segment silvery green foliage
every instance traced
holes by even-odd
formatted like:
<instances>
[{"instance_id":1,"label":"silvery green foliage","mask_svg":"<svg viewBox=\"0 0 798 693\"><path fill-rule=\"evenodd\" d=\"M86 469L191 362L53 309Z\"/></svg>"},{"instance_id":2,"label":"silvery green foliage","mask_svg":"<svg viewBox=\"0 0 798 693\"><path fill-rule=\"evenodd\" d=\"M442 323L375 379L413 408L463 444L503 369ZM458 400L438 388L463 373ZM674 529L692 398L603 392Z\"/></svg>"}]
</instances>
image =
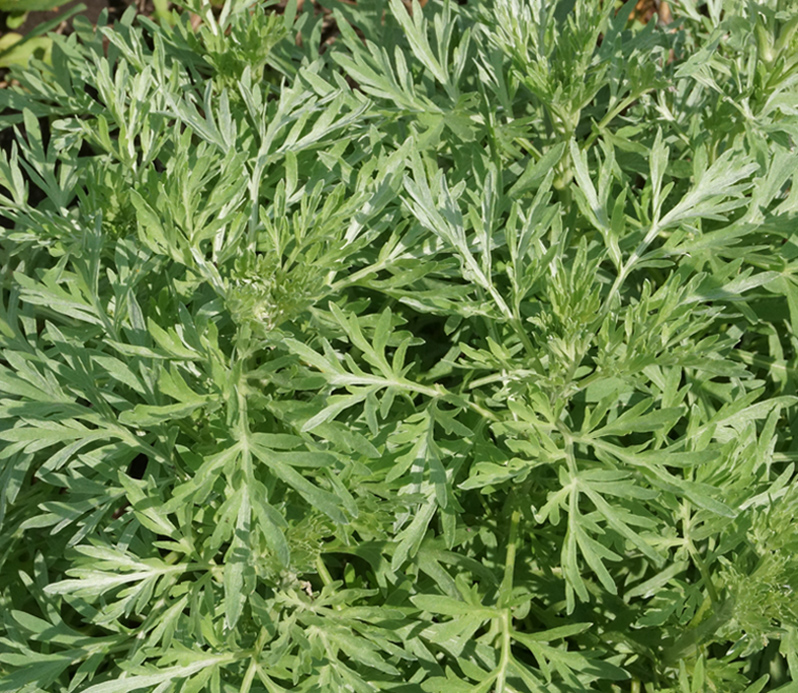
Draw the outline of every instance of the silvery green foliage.
<instances>
[{"instance_id":1,"label":"silvery green foliage","mask_svg":"<svg viewBox=\"0 0 798 693\"><path fill-rule=\"evenodd\" d=\"M6 150L0 161L0 270L0 607L0 692L33 692L515 691L774 691L798 671L798 541L794 422L798 332L796 138L798 131L798 16L789 3L681 2L669 27L628 23L631 3L507 0L462 5L432 0L424 7L369 0L334 7L341 36L318 57L324 20L291 4L282 16L231 0L219 11L194 3L203 25L160 26L134 17L55 40L52 65L36 63L0 94Z\"/></svg>"}]
</instances>

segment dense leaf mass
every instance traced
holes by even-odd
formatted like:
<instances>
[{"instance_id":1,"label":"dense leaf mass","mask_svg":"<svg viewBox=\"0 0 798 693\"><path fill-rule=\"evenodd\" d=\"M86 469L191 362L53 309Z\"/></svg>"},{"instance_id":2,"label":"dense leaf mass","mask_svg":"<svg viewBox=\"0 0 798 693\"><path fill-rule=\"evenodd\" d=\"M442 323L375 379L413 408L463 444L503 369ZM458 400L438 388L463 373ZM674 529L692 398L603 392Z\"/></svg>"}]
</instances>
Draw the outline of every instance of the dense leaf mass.
<instances>
[{"instance_id":1,"label":"dense leaf mass","mask_svg":"<svg viewBox=\"0 0 798 693\"><path fill-rule=\"evenodd\" d=\"M666 26L629 20L635 2L510 0L404 6L399 0L333 3L340 34L319 57L324 19L309 2L278 15L246 0L230 0L219 10L195 0L188 5L202 21L155 22L129 14L115 27L82 25L53 44L51 64L33 61L0 96L5 151L0 159L0 612L0 692L449 692L792 691L798 666L798 497L795 424L798 329L798 11L787 1L683 0Z\"/></svg>"}]
</instances>

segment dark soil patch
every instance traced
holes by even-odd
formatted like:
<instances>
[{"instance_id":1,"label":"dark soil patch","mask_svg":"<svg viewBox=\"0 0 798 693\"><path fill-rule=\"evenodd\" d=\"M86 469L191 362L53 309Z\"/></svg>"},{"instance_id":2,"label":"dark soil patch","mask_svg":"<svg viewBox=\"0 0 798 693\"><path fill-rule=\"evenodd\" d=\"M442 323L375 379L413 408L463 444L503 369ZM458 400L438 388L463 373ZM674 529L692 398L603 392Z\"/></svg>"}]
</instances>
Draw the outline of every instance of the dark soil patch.
<instances>
[{"instance_id":1,"label":"dark soil patch","mask_svg":"<svg viewBox=\"0 0 798 693\"><path fill-rule=\"evenodd\" d=\"M107 9L114 10L108 6L113 3L113 0L109 3L109 0L75 0L48 11L44 11L30 12L25 21L16 31L21 34L24 35L33 30L42 23L49 21L55 18L60 14L80 4L86 5L86 9L79 14L84 17L92 24L96 23L103 9ZM67 33L71 28L71 22L74 17L79 15L75 15L59 27L59 33Z\"/></svg>"}]
</instances>

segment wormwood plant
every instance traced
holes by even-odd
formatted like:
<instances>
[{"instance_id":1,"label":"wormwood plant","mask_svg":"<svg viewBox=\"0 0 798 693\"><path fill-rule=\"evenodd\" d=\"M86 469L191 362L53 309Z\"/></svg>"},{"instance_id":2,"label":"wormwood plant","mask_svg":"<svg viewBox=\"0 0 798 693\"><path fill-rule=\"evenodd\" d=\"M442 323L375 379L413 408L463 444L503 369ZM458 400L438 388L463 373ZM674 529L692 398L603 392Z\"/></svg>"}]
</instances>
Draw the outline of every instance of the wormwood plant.
<instances>
[{"instance_id":1,"label":"wormwood plant","mask_svg":"<svg viewBox=\"0 0 798 693\"><path fill-rule=\"evenodd\" d=\"M143 18L54 39L53 60L15 71L19 87L0 93L3 126L13 142L0 161L0 268L0 562L0 692L342 692L794 691L798 660L798 500L795 478L796 345L798 338L798 154L798 15L790 2L682 1L669 27L626 25L632 3L504 1L459 5L433 0L409 13L399 1L364 0L335 9L341 36L320 58L321 19L292 5L279 18L256 5L230 0L218 14L196 4L203 25L159 26Z\"/></svg>"}]
</instances>

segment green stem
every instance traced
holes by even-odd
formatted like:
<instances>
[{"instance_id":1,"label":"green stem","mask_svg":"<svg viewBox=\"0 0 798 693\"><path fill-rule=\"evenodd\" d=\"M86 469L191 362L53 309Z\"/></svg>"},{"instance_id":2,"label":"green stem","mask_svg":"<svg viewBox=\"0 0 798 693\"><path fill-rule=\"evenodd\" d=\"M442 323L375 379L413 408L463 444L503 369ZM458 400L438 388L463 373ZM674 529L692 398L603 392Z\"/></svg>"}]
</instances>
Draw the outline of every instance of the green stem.
<instances>
[{"instance_id":1,"label":"green stem","mask_svg":"<svg viewBox=\"0 0 798 693\"><path fill-rule=\"evenodd\" d=\"M719 596L715 587L710 573L706 564L693 544L692 540L688 540L688 546L693 560L697 566L707 589L710 599L715 607L719 602Z\"/></svg>"},{"instance_id":2,"label":"green stem","mask_svg":"<svg viewBox=\"0 0 798 693\"><path fill-rule=\"evenodd\" d=\"M588 149L594 142L602 130L606 128L612 120L616 117L626 108L632 104L645 94L653 90L653 88L648 88L638 93L629 95L618 103L615 107L604 116L595 129L588 138L583 149Z\"/></svg>"},{"instance_id":3,"label":"green stem","mask_svg":"<svg viewBox=\"0 0 798 693\"><path fill-rule=\"evenodd\" d=\"M729 352L728 357L740 361L749 366L753 366L765 370L776 370L784 373L790 377L795 377L798 373L798 369L785 363L781 363L777 360L734 349Z\"/></svg>"},{"instance_id":4,"label":"green stem","mask_svg":"<svg viewBox=\"0 0 798 693\"><path fill-rule=\"evenodd\" d=\"M335 583L320 554L316 558L315 565L317 572L325 586L330 586Z\"/></svg>"},{"instance_id":5,"label":"green stem","mask_svg":"<svg viewBox=\"0 0 798 693\"><path fill-rule=\"evenodd\" d=\"M321 554L316 556L315 565L318 574L326 587L331 587L335 582L324 562ZM344 608L342 604L334 604L332 608L335 611L340 611Z\"/></svg>"},{"instance_id":6,"label":"green stem","mask_svg":"<svg viewBox=\"0 0 798 693\"><path fill-rule=\"evenodd\" d=\"M372 274L377 274L383 269L388 266L388 261L385 260L361 269L342 279L335 281L335 271L332 271L327 278L327 282L331 289L330 293L338 293L344 289L353 285Z\"/></svg>"},{"instance_id":7,"label":"green stem","mask_svg":"<svg viewBox=\"0 0 798 693\"><path fill-rule=\"evenodd\" d=\"M708 641L715 632L732 618L734 611L732 602L727 600L708 618L697 626L686 631L678 638L674 644L665 650L663 660L666 666L677 666L679 661L694 656L700 647Z\"/></svg>"},{"instance_id":8,"label":"green stem","mask_svg":"<svg viewBox=\"0 0 798 693\"><path fill-rule=\"evenodd\" d=\"M484 408L480 405L464 396L455 394L444 389L441 389L443 399L447 399L451 402L471 409L485 419L492 421L499 421L499 417L491 411Z\"/></svg>"},{"instance_id":9,"label":"green stem","mask_svg":"<svg viewBox=\"0 0 798 693\"><path fill-rule=\"evenodd\" d=\"M557 427L563 437L564 447L564 453L568 467L569 473L572 479L576 479L578 475L578 468L574 451L574 443L575 439L572 433L564 423L560 422Z\"/></svg>"},{"instance_id":10,"label":"green stem","mask_svg":"<svg viewBox=\"0 0 798 693\"><path fill-rule=\"evenodd\" d=\"M510 524L503 579L499 591L498 606L503 607L511 600L514 580L514 573L518 540L518 532L521 516L521 511L517 508L512 511L510 520ZM513 495L510 500L511 505L515 505L515 499Z\"/></svg>"},{"instance_id":11,"label":"green stem","mask_svg":"<svg viewBox=\"0 0 798 693\"><path fill-rule=\"evenodd\" d=\"M502 610L498 617L501 637L501 654L496 676L495 693L505 693L506 674L511 658L511 628L512 620L511 609L506 606L512 599L515 566L519 536L519 529L521 517L521 510L517 507L517 500L514 492L512 492L507 502L512 509L509 530L503 577L499 592L497 606Z\"/></svg>"},{"instance_id":12,"label":"green stem","mask_svg":"<svg viewBox=\"0 0 798 693\"><path fill-rule=\"evenodd\" d=\"M522 318L520 314L520 307L517 300L513 310L513 315L511 320L511 324L514 330L520 339L527 353L536 363L536 365L541 365L535 349L524 326Z\"/></svg>"},{"instance_id":13,"label":"green stem","mask_svg":"<svg viewBox=\"0 0 798 693\"><path fill-rule=\"evenodd\" d=\"M243 679L240 689L240 693L249 693L253 681L258 669L258 659L260 655L268 637L268 632L266 628L261 628L261 630L251 654L251 660Z\"/></svg>"},{"instance_id":14,"label":"green stem","mask_svg":"<svg viewBox=\"0 0 798 693\"><path fill-rule=\"evenodd\" d=\"M499 617L500 621L501 637L501 651L500 658L496 680L495 693L505 693L506 689L506 676L511 657L510 613L510 609L505 609Z\"/></svg>"},{"instance_id":15,"label":"green stem","mask_svg":"<svg viewBox=\"0 0 798 693\"><path fill-rule=\"evenodd\" d=\"M682 506L683 513L684 535L690 557L698 568L708 592L713 608L717 609L719 602L719 596L715 587L708 567L695 546L690 535L691 524L690 509L689 503L685 501Z\"/></svg>"}]
</instances>

